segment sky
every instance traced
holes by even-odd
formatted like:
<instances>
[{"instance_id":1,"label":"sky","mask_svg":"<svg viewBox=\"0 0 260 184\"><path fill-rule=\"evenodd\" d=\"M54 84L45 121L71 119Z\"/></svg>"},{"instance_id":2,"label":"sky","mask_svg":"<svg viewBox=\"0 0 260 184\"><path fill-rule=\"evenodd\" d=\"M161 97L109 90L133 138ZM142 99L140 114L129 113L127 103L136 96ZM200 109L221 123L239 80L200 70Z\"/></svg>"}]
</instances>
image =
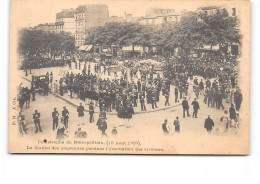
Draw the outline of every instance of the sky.
<instances>
[{"instance_id":1,"label":"sky","mask_svg":"<svg viewBox=\"0 0 260 184\"><path fill-rule=\"evenodd\" d=\"M55 19L56 13L61 11L63 9L75 8L80 5L91 4L104 4L108 5L109 12L109 16L119 16L124 17L124 12L131 13L136 17L143 16L145 15L145 10L149 8L169 8L174 9L178 12L184 10L182 9L194 10L198 8L199 5L193 6L189 3L182 3L178 2L178 3L171 1L148 1L139 1L135 0L129 1L105 0L101 0L103 1L97 0L95 1L89 0L32 0L13 0L11 3L11 10L13 9L15 16L21 21L17 22L18 27L27 27L31 26L32 27L37 25L41 23L54 23Z\"/></svg>"}]
</instances>

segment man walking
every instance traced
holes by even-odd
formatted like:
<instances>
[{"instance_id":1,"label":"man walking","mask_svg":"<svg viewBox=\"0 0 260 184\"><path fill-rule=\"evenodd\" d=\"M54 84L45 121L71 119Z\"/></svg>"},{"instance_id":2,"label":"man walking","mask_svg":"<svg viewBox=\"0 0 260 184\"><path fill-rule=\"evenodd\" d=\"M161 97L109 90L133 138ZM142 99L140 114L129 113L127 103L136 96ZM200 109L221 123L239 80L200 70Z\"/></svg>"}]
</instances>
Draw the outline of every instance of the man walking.
<instances>
[{"instance_id":1,"label":"man walking","mask_svg":"<svg viewBox=\"0 0 260 184\"><path fill-rule=\"evenodd\" d=\"M210 132L211 134L212 129L214 126L214 122L210 117L210 116L209 114L207 119L205 119L204 127L210 135Z\"/></svg>"},{"instance_id":2,"label":"man walking","mask_svg":"<svg viewBox=\"0 0 260 184\"><path fill-rule=\"evenodd\" d=\"M173 125L174 123L175 128L175 132L178 133L180 132L180 123L179 118L177 115L176 120L175 118Z\"/></svg>"},{"instance_id":3,"label":"man walking","mask_svg":"<svg viewBox=\"0 0 260 184\"><path fill-rule=\"evenodd\" d=\"M190 116L189 113L189 105L187 99L186 101L186 97L185 96L183 102L182 100L183 114L183 118L185 118L185 111L187 111L187 116L189 117Z\"/></svg>"},{"instance_id":4,"label":"man walking","mask_svg":"<svg viewBox=\"0 0 260 184\"><path fill-rule=\"evenodd\" d=\"M22 114L20 110L18 118L19 122L19 130L22 135L25 133L26 134L27 134L27 130L24 120L25 122L25 116L23 115Z\"/></svg>"},{"instance_id":5,"label":"man walking","mask_svg":"<svg viewBox=\"0 0 260 184\"><path fill-rule=\"evenodd\" d=\"M235 93L234 94L234 101L236 108L237 111L239 111L241 106L242 100L242 94L240 89L237 89Z\"/></svg>"},{"instance_id":6,"label":"man walking","mask_svg":"<svg viewBox=\"0 0 260 184\"><path fill-rule=\"evenodd\" d=\"M84 117L84 105L83 107L81 102L79 107L78 105L77 111L78 113L78 117Z\"/></svg>"},{"instance_id":7,"label":"man walking","mask_svg":"<svg viewBox=\"0 0 260 184\"><path fill-rule=\"evenodd\" d=\"M167 119L165 119L163 125L162 123L162 128L164 135L168 135L170 130L169 125L168 127Z\"/></svg>"},{"instance_id":8,"label":"man walking","mask_svg":"<svg viewBox=\"0 0 260 184\"><path fill-rule=\"evenodd\" d=\"M140 101L141 105L141 111L146 111L146 109L144 97L143 92L141 92L139 96Z\"/></svg>"},{"instance_id":9,"label":"man walking","mask_svg":"<svg viewBox=\"0 0 260 184\"><path fill-rule=\"evenodd\" d=\"M105 132L107 128L107 124L104 118L102 117L100 118L99 118L96 125L97 125L99 130L102 132L102 136L107 136L107 134Z\"/></svg>"},{"instance_id":10,"label":"man walking","mask_svg":"<svg viewBox=\"0 0 260 184\"><path fill-rule=\"evenodd\" d=\"M65 106L64 105L62 113L62 117L64 118L64 124L67 130L68 126L69 113Z\"/></svg>"},{"instance_id":11,"label":"man walking","mask_svg":"<svg viewBox=\"0 0 260 184\"><path fill-rule=\"evenodd\" d=\"M193 111L194 109L193 114L192 118L193 117L198 118L197 115L199 107L200 108L199 104L196 99L196 97L193 102L190 104L193 105Z\"/></svg>"},{"instance_id":12,"label":"man walking","mask_svg":"<svg viewBox=\"0 0 260 184\"><path fill-rule=\"evenodd\" d=\"M58 118L59 114L57 110L56 109L55 107L53 113L52 111L53 125L53 131L57 129L58 125Z\"/></svg>"},{"instance_id":13,"label":"man walking","mask_svg":"<svg viewBox=\"0 0 260 184\"><path fill-rule=\"evenodd\" d=\"M42 132L42 130L40 124L40 114L36 109L35 112L33 115L34 122L36 131L34 132L37 133L38 131Z\"/></svg>"},{"instance_id":14,"label":"man walking","mask_svg":"<svg viewBox=\"0 0 260 184\"><path fill-rule=\"evenodd\" d=\"M89 113L90 117L89 121L90 123L94 122L94 107L93 102L90 102L89 107Z\"/></svg>"},{"instance_id":15,"label":"man walking","mask_svg":"<svg viewBox=\"0 0 260 184\"><path fill-rule=\"evenodd\" d=\"M233 104L232 103L230 109L229 107L230 119L230 127L232 127L232 122L234 121L235 123L236 119L236 111Z\"/></svg>"}]
</instances>

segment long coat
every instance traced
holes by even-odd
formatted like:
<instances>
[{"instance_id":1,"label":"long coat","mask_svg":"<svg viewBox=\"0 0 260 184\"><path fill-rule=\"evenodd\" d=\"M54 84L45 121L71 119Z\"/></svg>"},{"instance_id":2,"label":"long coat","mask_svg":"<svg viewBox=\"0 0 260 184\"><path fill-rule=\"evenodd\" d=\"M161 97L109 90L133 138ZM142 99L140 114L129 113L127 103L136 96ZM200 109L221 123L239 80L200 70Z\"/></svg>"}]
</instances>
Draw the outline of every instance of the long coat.
<instances>
[{"instance_id":1,"label":"long coat","mask_svg":"<svg viewBox=\"0 0 260 184\"><path fill-rule=\"evenodd\" d=\"M79 106L77 109L78 115L78 117L83 117L84 115L84 107L83 106Z\"/></svg>"},{"instance_id":2,"label":"long coat","mask_svg":"<svg viewBox=\"0 0 260 184\"><path fill-rule=\"evenodd\" d=\"M214 126L214 123L212 119L211 118L207 118L205 121L204 128L208 130L209 131L211 131Z\"/></svg>"},{"instance_id":3,"label":"long coat","mask_svg":"<svg viewBox=\"0 0 260 184\"><path fill-rule=\"evenodd\" d=\"M193 105L193 109L199 109L199 107L200 107L198 102L196 101L194 101L190 104Z\"/></svg>"},{"instance_id":4,"label":"long coat","mask_svg":"<svg viewBox=\"0 0 260 184\"><path fill-rule=\"evenodd\" d=\"M183 100L182 103L183 108L185 109L189 109L189 105L187 100Z\"/></svg>"}]
</instances>

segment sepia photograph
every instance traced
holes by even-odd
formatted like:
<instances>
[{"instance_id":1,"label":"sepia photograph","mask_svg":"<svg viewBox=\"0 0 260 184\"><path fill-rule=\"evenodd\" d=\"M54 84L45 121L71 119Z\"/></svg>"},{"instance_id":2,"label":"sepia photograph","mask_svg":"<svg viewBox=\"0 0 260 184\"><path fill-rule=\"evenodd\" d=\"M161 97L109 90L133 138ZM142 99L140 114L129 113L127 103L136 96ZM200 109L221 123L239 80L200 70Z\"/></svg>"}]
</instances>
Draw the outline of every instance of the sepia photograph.
<instances>
[{"instance_id":1,"label":"sepia photograph","mask_svg":"<svg viewBox=\"0 0 260 184\"><path fill-rule=\"evenodd\" d=\"M217 155L249 155L249 133L250 61L250 0L221 0L217 1L205 0L186 0L182 1L172 0L152 1L78 0L11 0L10 7L9 115L9 153L63 153L92 154L147 154L170 155L174 154Z\"/></svg>"}]
</instances>

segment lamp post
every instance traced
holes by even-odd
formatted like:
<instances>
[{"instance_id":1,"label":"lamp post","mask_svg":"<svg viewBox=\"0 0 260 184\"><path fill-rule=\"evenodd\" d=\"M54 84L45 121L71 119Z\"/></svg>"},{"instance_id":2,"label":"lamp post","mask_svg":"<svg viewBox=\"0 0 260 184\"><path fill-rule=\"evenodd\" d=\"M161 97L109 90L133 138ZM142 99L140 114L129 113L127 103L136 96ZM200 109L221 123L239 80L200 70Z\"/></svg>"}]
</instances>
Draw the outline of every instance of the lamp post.
<instances>
[{"instance_id":1,"label":"lamp post","mask_svg":"<svg viewBox=\"0 0 260 184\"><path fill-rule=\"evenodd\" d=\"M28 76L27 68L28 66L28 60L26 58L25 63L25 73L26 71L25 76Z\"/></svg>"}]
</instances>

